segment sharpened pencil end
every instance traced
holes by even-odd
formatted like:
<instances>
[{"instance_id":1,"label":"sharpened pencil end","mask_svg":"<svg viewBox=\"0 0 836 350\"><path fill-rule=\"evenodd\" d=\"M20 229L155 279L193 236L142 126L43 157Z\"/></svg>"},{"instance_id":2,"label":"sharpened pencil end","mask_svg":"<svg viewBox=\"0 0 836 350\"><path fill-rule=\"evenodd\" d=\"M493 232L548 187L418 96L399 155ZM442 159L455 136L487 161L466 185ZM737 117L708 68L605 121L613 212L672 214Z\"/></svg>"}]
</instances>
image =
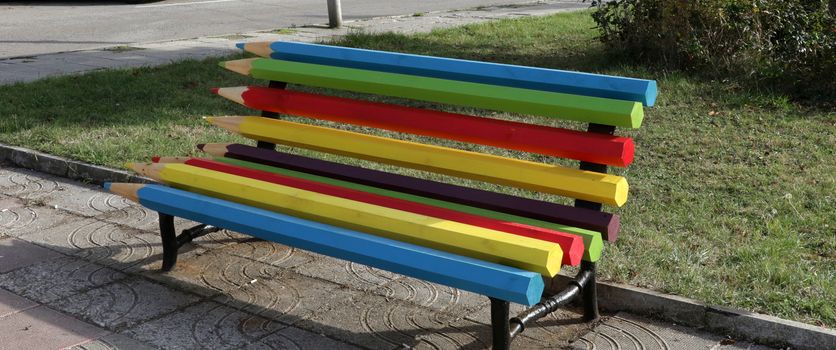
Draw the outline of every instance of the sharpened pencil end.
<instances>
[{"instance_id":1,"label":"sharpened pencil end","mask_svg":"<svg viewBox=\"0 0 836 350\"><path fill-rule=\"evenodd\" d=\"M220 65L224 68L231 71L244 75L249 75L252 66L252 62L261 58L251 58L249 59L244 59L221 62Z\"/></svg>"},{"instance_id":2,"label":"sharpened pencil end","mask_svg":"<svg viewBox=\"0 0 836 350\"><path fill-rule=\"evenodd\" d=\"M248 52L256 55L261 57L265 57L269 58L273 51L271 48L271 42L252 42L243 44L243 49Z\"/></svg>"},{"instance_id":3,"label":"sharpened pencil end","mask_svg":"<svg viewBox=\"0 0 836 350\"><path fill-rule=\"evenodd\" d=\"M159 162L161 157L159 156L153 156L151 159L151 160L153 163L157 163Z\"/></svg>"},{"instance_id":4,"label":"sharpened pencil end","mask_svg":"<svg viewBox=\"0 0 836 350\"><path fill-rule=\"evenodd\" d=\"M163 163L129 163L128 166L130 169L138 174L148 177L155 180L159 180L159 172L167 165Z\"/></svg>"},{"instance_id":5,"label":"sharpened pencil end","mask_svg":"<svg viewBox=\"0 0 836 350\"><path fill-rule=\"evenodd\" d=\"M207 122L211 124L236 133L240 131L240 125L248 117L230 116L225 117L203 117Z\"/></svg>"},{"instance_id":6,"label":"sharpened pencil end","mask_svg":"<svg viewBox=\"0 0 836 350\"><path fill-rule=\"evenodd\" d=\"M220 157L224 156L227 152L227 148L229 144L216 143L214 144L202 144L200 150L212 156L216 156Z\"/></svg>"},{"instance_id":7,"label":"sharpened pencil end","mask_svg":"<svg viewBox=\"0 0 836 350\"><path fill-rule=\"evenodd\" d=\"M104 187L105 191L108 191L109 192L111 187L111 183L109 182L107 182L103 184L103 189Z\"/></svg>"},{"instance_id":8,"label":"sharpened pencil end","mask_svg":"<svg viewBox=\"0 0 836 350\"><path fill-rule=\"evenodd\" d=\"M214 94L218 94L219 90L219 88L211 88L210 91Z\"/></svg>"},{"instance_id":9,"label":"sharpened pencil end","mask_svg":"<svg viewBox=\"0 0 836 350\"><path fill-rule=\"evenodd\" d=\"M135 202L139 202L138 191L146 185L134 183L106 183L106 188L109 192L123 197L131 200Z\"/></svg>"},{"instance_id":10,"label":"sharpened pencil end","mask_svg":"<svg viewBox=\"0 0 836 350\"><path fill-rule=\"evenodd\" d=\"M203 151L204 147L207 144L197 144L196 147L198 150Z\"/></svg>"},{"instance_id":11,"label":"sharpened pencil end","mask_svg":"<svg viewBox=\"0 0 836 350\"><path fill-rule=\"evenodd\" d=\"M217 94L229 100L237 103L246 106L243 96L246 91L249 90L249 87L243 86L241 87L229 87L221 88L217 89L216 94Z\"/></svg>"}]
</instances>

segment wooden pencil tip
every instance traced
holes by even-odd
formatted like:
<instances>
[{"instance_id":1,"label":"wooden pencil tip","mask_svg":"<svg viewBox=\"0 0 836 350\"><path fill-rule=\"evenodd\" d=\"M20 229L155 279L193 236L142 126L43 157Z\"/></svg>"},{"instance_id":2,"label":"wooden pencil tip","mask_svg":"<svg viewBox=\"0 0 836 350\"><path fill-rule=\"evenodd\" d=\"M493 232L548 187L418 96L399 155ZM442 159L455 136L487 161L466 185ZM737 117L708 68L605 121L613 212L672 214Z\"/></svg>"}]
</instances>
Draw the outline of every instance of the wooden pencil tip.
<instances>
[{"instance_id":1,"label":"wooden pencil tip","mask_svg":"<svg viewBox=\"0 0 836 350\"><path fill-rule=\"evenodd\" d=\"M243 94L250 89L246 86L242 86L240 87L229 87L216 89L216 94L217 94L229 100L233 101L242 105L246 105L244 101Z\"/></svg>"},{"instance_id":2,"label":"wooden pencil tip","mask_svg":"<svg viewBox=\"0 0 836 350\"><path fill-rule=\"evenodd\" d=\"M204 117L205 120L211 124L236 133L240 131L240 124L248 117L232 116L226 117Z\"/></svg>"},{"instance_id":3,"label":"wooden pencil tip","mask_svg":"<svg viewBox=\"0 0 836 350\"><path fill-rule=\"evenodd\" d=\"M126 183L107 183L104 187L111 193L116 194L131 200L135 202L139 202L138 191L145 186L144 184Z\"/></svg>"},{"instance_id":4,"label":"wooden pencil tip","mask_svg":"<svg viewBox=\"0 0 836 350\"><path fill-rule=\"evenodd\" d=\"M206 144L197 144L196 147L198 150L203 151L204 148Z\"/></svg>"},{"instance_id":5,"label":"wooden pencil tip","mask_svg":"<svg viewBox=\"0 0 836 350\"><path fill-rule=\"evenodd\" d=\"M252 62L261 58L250 58L248 59L243 59L221 62L221 66L226 69L243 75L249 75L252 66Z\"/></svg>"},{"instance_id":6,"label":"wooden pencil tip","mask_svg":"<svg viewBox=\"0 0 836 350\"><path fill-rule=\"evenodd\" d=\"M158 163L160 161L161 157L159 156L153 156L151 159L152 162L154 163Z\"/></svg>"},{"instance_id":7,"label":"wooden pencil tip","mask_svg":"<svg viewBox=\"0 0 836 350\"><path fill-rule=\"evenodd\" d=\"M155 163L128 163L127 166L133 171L141 175L146 176L152 177L152 173L157 169L161 168L165 164Z\"/></svg>"},{"instance_id":8,"label":"wooden pencil tip","mask_svg":"<svg viewBox=\"0 0 836 350\"><path fill-rule=\"evenodd\" d=\"M273 50L271 48L271 42L251 42L243 44L243 49L248 52L262 57L270 57Z\"/></svg>"},{"instance_id":9,"label":"wooden pencil tip","mask_svg":"<svg viewBox=\"0 0 836 350\"><path fill-rule=\"evenodd\" d=\"M219 143L213 144L206 144L200 149L204 152L213 156L225 156L228 150L229 144Z\"/></svg>"},{"instance_id":10,"label":"wooden pencil tip","mask_svg":"<svg viewBox=\"0 0 836 350\"><path fill-rule=\"evenodd\" d=\"M214 94L218 94L219 88L211 88L210 91Z\"/></svg>"}]
</instances>

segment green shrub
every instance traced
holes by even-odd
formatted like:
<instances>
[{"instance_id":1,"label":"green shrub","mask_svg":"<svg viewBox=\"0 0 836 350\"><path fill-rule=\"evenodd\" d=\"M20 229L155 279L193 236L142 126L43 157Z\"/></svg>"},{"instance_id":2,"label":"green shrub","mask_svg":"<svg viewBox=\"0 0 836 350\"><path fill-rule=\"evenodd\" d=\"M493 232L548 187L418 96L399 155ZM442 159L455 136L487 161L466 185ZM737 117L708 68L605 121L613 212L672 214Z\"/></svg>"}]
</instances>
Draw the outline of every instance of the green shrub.
<instances>
[{"instance_id":1,"label":"green shrub","mask_svg":"<svg viewBox=\"0 0 836 350\"><path fill-rule=\"evenodd\" d=\"M616 0L602 4L593 16L600 30L600 39L610 47L630 58L671 67L697 70L717 76L733 74L743 77L779 82L801 93L808 93L811 89L833 95L836 88L836 21L833 14L836 9L836 1L816 0Z\"/></svg>"}]
</instances>

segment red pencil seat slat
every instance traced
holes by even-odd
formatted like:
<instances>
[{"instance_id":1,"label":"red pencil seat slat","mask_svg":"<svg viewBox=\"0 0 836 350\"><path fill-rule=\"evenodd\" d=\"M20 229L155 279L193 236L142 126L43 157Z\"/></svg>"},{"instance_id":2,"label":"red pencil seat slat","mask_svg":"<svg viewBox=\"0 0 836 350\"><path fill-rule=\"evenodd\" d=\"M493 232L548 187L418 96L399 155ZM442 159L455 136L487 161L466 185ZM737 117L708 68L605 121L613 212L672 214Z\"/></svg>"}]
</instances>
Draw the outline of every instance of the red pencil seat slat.
<instances>
[{"instance_id":1,"label":"red pencil seat slat","mask_svg":"<svg viewBox=\"0 0 836 350\"><path fill-rule=\"evenodd\" d=\"M260 87L234 87L213 89L215 93L251 108L260 110L332 121L485 145L615 166L625 167L633 161L634 145L632 138L594 133L459 114L388 104L321 95L289 90Z\"/></svg>"},{"instance_id":2,"label":"red pencil seat slat","mask_svg":"<svg viewBox=\"0 0 836 350\"><path fill-rule=\"evenodd\" d=\"M582 237L562 232L523 224L507 222L480 216L395 198L378 195L332 185L272 173L258 170L245 168L205 159L189 158L184 163L193 166L301 189L380 206L463 223L513 234L558 243L563 251L563 264L575 266L580 263L583 256L584 248Z\"/></svg>"}]
</instances>

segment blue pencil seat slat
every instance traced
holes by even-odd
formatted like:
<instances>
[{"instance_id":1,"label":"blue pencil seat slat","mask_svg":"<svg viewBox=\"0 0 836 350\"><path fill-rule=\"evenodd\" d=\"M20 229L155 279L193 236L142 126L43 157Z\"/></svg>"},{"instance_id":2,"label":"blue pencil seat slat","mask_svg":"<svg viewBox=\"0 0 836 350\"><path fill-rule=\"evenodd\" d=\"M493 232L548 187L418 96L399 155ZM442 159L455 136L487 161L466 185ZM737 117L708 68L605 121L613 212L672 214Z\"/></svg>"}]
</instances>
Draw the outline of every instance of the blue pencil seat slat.
<instances>
[{"instance_id":1,"label":"blue pencil seat slat","mask_svg":"<svg viewBox=\"0 0 836 350\"><path fill-rule=\"evenodd\" d=\"M240 232L271 241L375 267L480 294L527 305L532 305L540 300L544 287L542 277L537 273L448 253L415 245L319 223L168 187L157 185L146 185L137 192L141 204L152 210Z\"/></svg>"},{"instance_id":2,"label":"blue pencil seat slat","mask_svg":"<svg viewBox=\"0 0 836 350\"><path fill-rule=\"evenodd\" d=\"M272 58L293 61L423 76L546 91L640 102L647 106L653 106L657 95L657 89L655 80L638 79L569 71L512 65L380 51L315 44L277 41L270 44ZM243 48L243 44L238 44L238 48Z\"/></svg>"}]
</instances>

